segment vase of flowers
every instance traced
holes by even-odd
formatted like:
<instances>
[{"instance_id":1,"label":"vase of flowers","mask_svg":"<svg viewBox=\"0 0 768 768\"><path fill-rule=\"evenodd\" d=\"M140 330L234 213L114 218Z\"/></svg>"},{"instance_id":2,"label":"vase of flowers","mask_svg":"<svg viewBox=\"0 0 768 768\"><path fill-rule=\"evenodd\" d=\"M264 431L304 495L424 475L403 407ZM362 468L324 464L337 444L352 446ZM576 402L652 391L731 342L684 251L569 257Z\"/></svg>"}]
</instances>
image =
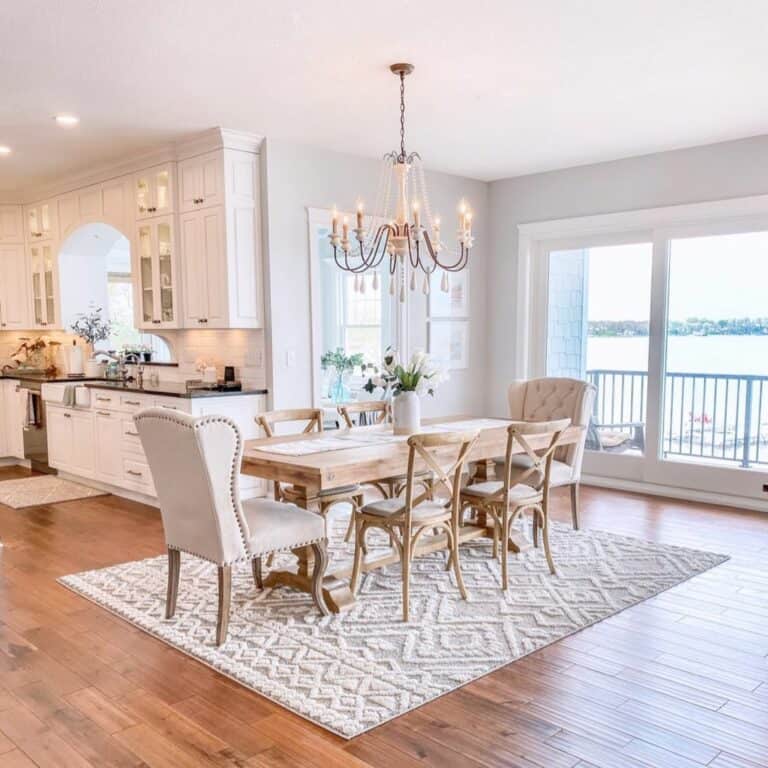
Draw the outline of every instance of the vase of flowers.
<instances>
[{"instance_id":1,"label":"vase of flowers","mask_svg":"<svg viewBox=\"0 0 768 768\"><path fill-rule=\"evenodd\" d=\"M415 351L407 365L400 364L395 350L388 349L384 358L383 367L387 374L393 378L393 389L394 397L392 409L394 433L402 435L412 434L420 430L421 416L420 396L427 394L433 397L437 387L448 378L447 374L428 354L421 350Z\"/></svg>"},{"instance_id":2,"label":"vase of flowers","mask_svg":"<svg viewBox=\"0 0 768 768\"><path fill-rule=\"evenodd\" d=\"M109 338L111 327L109 321L102 318L102 308L94 308L90 312L79 314L70 327L71 331L91 346L91 357L85 364L85 376L96 378L104 376L104 363L95 359L95 343Z\"/></svg>"},{"instance_id":3,"label":"vase of flowers","mask_svg":"<svg viewBox=\"0 0 768 768\"><path fill-rule=\"evenodd\" d=\"M352 372L357 367L362 367L364 359L361 353L347 355L343 349L340 347L333 351L329 350L321 356L321 366L324 371L331 370L334 376L329 393L333 403L341 403L350 399L351 394L345 383L344 377Z\"/></svg>"}]
</instances>

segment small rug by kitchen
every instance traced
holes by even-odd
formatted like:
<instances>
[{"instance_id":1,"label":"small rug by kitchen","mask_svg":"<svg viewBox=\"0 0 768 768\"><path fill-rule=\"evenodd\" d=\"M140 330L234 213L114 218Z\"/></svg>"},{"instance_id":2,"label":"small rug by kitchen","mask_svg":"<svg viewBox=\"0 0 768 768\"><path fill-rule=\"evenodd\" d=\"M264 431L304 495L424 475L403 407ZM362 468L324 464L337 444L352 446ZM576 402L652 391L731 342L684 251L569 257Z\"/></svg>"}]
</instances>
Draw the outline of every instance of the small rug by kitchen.
<instances>
[{"instance_id":1,"label":"small rug by kitchen","mask_svg":"<svg viewBox=\"0 0 768 768\"><path fill-rule=\"evenodd\" d=\"M595 530L576 531L554 523L551 539L558 574L551 576L541 548L510 556L509 590L500 590L500 561L492 559L490 542L482 538L461 546L461 564L470 599L462 601L442 551L416 558L412 567L410 622L402 622L400 564L365 574L356 604L346 613L322 618L307 595L287 588L257 591L247 564L233 570L231 616L227 643L216 648L217 583L215 565L182 554L181 579L176 616L168 621L164 617L168 558L162 556L63 577L61 583L174 647L292 711L345 738L354 737L534 651L645 600L729 559L725 556L687 548L657 544ZM349 561L353 549L342 541L347 521L342 517L331 520L331 570ZM389 546L384 538L369 547L369 558ZM281 567L289 562L287 554L276 562Z\"/></svg>"},{"instance_id":2,"label":"small rug by kitchen","mask_svg":"<svg viewBox=\"0 0 768 768\"><path fill-rule=\"evenodd\" d=\"M99 496L107 494L103 491L66 480L54 475L44 475L33 477L0 481L0 504L17 509Z\"/></svg>"}]
</instances>

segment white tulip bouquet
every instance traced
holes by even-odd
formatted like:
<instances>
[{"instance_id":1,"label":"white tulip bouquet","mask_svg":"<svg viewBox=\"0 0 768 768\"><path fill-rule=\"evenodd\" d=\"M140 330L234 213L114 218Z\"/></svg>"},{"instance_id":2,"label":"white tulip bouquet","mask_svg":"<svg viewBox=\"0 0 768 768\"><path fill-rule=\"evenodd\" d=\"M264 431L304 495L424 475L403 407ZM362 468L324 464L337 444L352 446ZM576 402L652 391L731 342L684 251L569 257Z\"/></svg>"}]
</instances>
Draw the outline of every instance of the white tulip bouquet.
<instances>
[{"instance_id":1,"label":"white tulip bouquet","mask_svg":"<svg viewBox=\"0 0 768 768\"><path fill-rule=\"evenodd\" d=\"M383 368L386 375L394 383L393 390L396 395L402 392L415 392L419 395L429 394L433 396L438 386L448 380L449 376L446 370L435 361L429 354L422 350L416 350L407 364L400 363L396 350L389 348L384 355Z\"/></svg>"}]
</instances>

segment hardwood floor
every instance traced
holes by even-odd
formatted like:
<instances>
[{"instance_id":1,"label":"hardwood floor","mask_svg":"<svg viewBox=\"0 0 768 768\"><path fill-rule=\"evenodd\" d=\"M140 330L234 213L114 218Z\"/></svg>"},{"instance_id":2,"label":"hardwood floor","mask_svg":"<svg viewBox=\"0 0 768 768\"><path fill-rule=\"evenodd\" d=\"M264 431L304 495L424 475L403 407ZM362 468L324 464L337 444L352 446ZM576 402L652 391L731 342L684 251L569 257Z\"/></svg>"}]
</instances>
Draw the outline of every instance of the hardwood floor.
<instances>
[{"instance_id":1,"label":"hardwood floor","mask_svg":"<svg viewBox=\"0 0 768 768\"><path fill-rule=\"evenodd\" d=\"M254 694L59 586L56 576L164 553L159 514L149 507L110 496L20 510L0 506L0 538L4 543L0 564L0 768L39 766L222 766L319 767L506 766L510 768L697 768L753 768L768 763L768 515L583 487L582 526L732 554L730 562L481 679L347 743ZM0 481L28 474L20 468L0 468ZM568 521L567 498L557 496L556 517Z\"/></svg>"}]
</instances>

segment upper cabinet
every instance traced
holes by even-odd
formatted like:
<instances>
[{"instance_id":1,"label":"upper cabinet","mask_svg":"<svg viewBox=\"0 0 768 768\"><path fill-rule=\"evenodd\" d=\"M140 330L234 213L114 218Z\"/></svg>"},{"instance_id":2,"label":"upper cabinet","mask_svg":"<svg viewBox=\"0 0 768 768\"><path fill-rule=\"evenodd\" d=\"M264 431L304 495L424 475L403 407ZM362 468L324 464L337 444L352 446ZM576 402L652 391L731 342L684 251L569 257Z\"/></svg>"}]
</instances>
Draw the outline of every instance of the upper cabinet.
<instances>
[{"instance_id":1,"label":"upper cabinet","mask_svg":"<svg viewBox=\"0 0 768 768\"><path fill-rule=\"evenodd\" d=\"M224 204L224 193L223 168L221 152L211 152L206 154L181 161L178 166L180 209L182 213L206 207Z\"/></svg>"},{"instance_id":2,"label":"upper cabinet","mask_svg":"<svg viewBox=\"0 0 768 768\"><path fill-rule=\"evenodd\" d=\"M137 299L135 306L137 327L144 329L171 328L179 328L179 318L177 280L177 263L174 233L173 218L169 216L138 222L135 243L136 256L135 265Z\"/></svg>"},{"instance_id":3,"label":"upper cabinet","mask_svg":"<svg viewBox=\"0 0 768 768\"><path fill-rule=\"evenodd\" d=\"M54 329L59 327L58 304L58 283L57 260L53 244L49 242L33 243L28 246L28 267L31 278L32 318L32 327L38 329Z\"/></svg>"},{"instance_id":4,"label":"upper cabinet","mask_svg":"<svg viewBox=\"0 0 768 768\"><path fill-rule=\"evenodd\" d=\"M0 205L0 244L16 244L24 242L24 231L22 207L19 205Z\"/></svg>"},{"instance_id":5,"label":"upper cabinet","mask_svg":"<svg viewBox=\"0 0 768 768\"><path fill-rule=\"evenodd\" d=\"M166 163L135 174L134 179L135 209L135 215L137 219L142 219L171 214L175 211L174 198L174 177L175 163Z\"/></svg>"},{"instance_id":6,"label":"upper cabinet","mask_svg":"<svg viewBox=\"0 0 768 768\"><path fill-rule=\"evenodd\" d=\"M55 238L56 234L56 205L52 200L25 206L25 212L27 240L30 243L50 240Z\"/></svg>"},{"instance_id":7,"label":"upper cabinet","mask_svg":"<svg viewBox=\"0 0 768 768\"><path fill-rule=\"evenodd\" d=\"M186 183L188 191L182 190L182 212L180 216L182 281L184 289L184 328L263 328L263 313L259 190L260 180L258 155L237 149L224 149L185 160L179 163L182 188Z\"/></svg>"},{"instance_id":8,"label":"upper cabinet","mask_svg":"<svg viewBox=\"0 0 768 768\"><path fill-rule=\"evenodd\" d=\"M25 329L29 327L28 282L28 275L25 248L22 244L10 245L0 244L0 330L4 331Z\"/></svg>"}]
</instances>

